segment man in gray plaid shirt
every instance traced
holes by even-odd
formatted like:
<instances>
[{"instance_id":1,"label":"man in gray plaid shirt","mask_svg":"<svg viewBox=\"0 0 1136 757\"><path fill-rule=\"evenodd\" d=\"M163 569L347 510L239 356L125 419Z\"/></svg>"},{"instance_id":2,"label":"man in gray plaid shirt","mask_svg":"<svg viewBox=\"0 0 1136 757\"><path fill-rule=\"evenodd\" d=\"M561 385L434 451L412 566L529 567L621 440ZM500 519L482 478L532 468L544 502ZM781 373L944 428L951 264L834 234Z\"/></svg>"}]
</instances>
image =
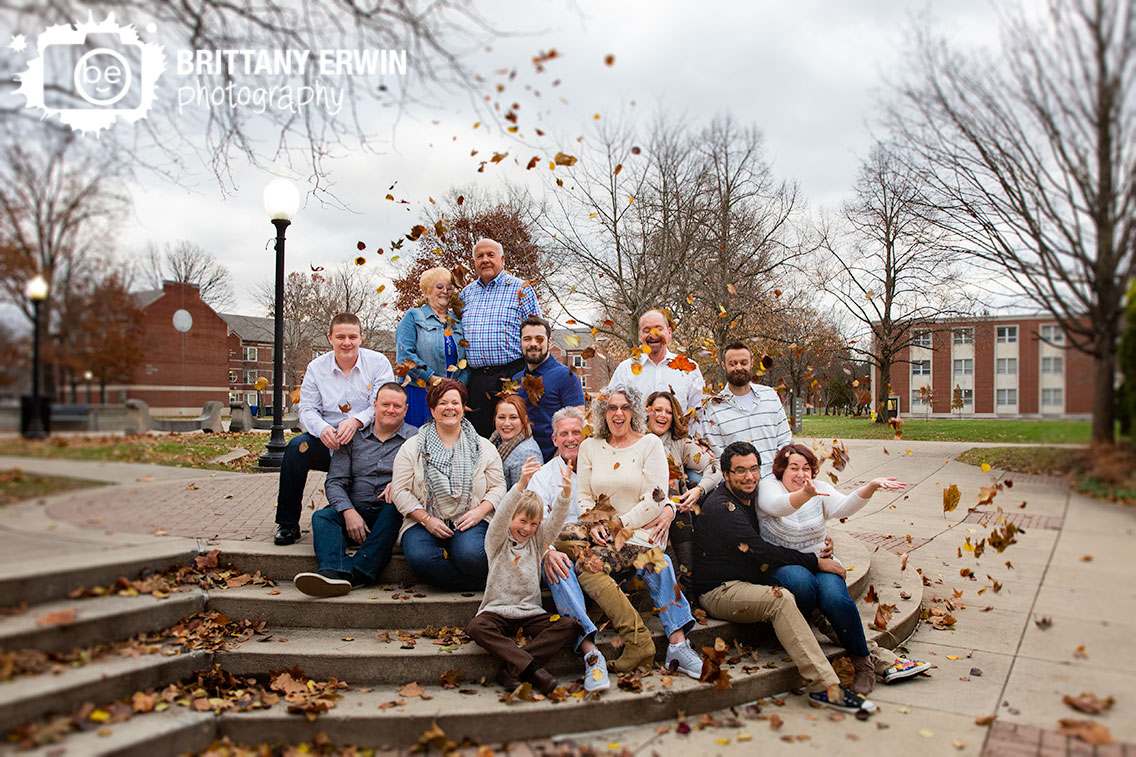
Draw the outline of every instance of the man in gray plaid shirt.
<instances>
[{"instance_id":1,"label":"man in gray plaid shirt","mask_svg":"<svg viewBox=\"0 0 1136 757\"><path fill-rule=\"evenodd\" d=\"M298 573L293 580L297 589L307 595L321 597L346 595L353 587L373 584L388 564L403 519L390 499L390 484L395 456L403 443L417 433L416 428L404 422L406 411L406 392L398 382L388 382L379 387L374 404L374 421L333 454L324 488L330 504L312 516L313 539L318 565L318 571ZM347 539L359 546L353 556L346 555Z\"/></svg>"}]
</instances>

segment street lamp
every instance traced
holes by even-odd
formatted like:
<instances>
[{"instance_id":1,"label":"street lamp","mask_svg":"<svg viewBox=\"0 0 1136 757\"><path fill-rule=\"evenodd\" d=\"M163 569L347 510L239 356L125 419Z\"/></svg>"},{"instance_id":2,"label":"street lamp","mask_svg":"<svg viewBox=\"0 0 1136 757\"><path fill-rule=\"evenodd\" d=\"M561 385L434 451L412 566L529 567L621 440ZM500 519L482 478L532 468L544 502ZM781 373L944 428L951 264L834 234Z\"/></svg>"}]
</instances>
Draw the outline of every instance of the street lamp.
<instances>
[{"instance_id":1,"label":"street lamp","mask_svg":"<svg viewBox=\"0 0 1136 757\"><path fill-rule=\"evenodd\" d=\"M264 207L276 229L276 240L275 244L276 264L274 323L275 327L273 359L273 423L267 449L259 458L259 465L264 468L281 468L286 446L283 427L283 393L284 285L285 231L299 208L300 196L296 187L289 179L278 176L265 187L263 198Z\"/></svg>"},{"instance_id":2,"label":"street lamp","mask_svg":"<svg viewBox=\"0 0 1136 757\"><path fill-rule=\"evenodd\" d=\"M49 292L49 285L42 275L38 274L27 282L26 294L33 306L33 354L32 377L32 397L28 427L24 433L25 438L32 439L43 439L48 435L41 416L40 375L40 355L41 307Z\"/></svg>"}]
</instances>

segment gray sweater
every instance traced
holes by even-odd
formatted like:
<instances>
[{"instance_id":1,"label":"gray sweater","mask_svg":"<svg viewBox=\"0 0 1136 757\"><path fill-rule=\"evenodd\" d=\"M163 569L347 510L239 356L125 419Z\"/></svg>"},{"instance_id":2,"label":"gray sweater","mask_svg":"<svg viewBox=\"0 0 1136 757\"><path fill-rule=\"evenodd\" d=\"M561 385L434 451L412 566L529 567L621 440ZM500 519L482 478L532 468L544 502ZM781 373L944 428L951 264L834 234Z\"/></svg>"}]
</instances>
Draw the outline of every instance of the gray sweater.
<instances>
[{"instance_id":1,"label":"gray sweater","mask_svg":"<svg viewBox=\"0 0 1136 757\"><path fill-rule=\"evenodd\" d=\"M544 519L534 535L523 544L518 544L511 537L509 528L523 490L515 486L505 496L490 522L485 539L489 568L486 587L478 613L489 611L510 619L520 619L546 614L541 602L540 581L540 562L548 546L559 533L566 519L570 502L558 495L550 515Z\"/></svg>"}]
</instances>

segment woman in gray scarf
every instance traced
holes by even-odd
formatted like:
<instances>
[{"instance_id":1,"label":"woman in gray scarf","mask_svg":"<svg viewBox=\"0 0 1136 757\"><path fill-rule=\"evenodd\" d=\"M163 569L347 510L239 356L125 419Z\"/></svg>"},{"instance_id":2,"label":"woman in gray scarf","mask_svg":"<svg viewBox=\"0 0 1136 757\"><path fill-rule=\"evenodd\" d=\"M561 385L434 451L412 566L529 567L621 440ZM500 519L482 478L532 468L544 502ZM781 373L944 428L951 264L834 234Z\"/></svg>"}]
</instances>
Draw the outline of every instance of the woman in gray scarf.
<instances>
[{"instance_id":1,"label":"woman in gray scarf","mask_svg":"<svg viewBox=\"0 0 1136 757\"><path fill-rule=\"evenodd\" d=\"M489 520L506 491L501 459L494 445L478 435L464 415L467 392L463 384L452 379L443 379L427 391L427 405L433 419L422 425L417 436L407 441L396 455L391 485L393 502L405 518L400 534L403 553L411 570L420 581L442 588L463 591L483 589L488 571L484 540Z\"/></svg>"}]
</instances>

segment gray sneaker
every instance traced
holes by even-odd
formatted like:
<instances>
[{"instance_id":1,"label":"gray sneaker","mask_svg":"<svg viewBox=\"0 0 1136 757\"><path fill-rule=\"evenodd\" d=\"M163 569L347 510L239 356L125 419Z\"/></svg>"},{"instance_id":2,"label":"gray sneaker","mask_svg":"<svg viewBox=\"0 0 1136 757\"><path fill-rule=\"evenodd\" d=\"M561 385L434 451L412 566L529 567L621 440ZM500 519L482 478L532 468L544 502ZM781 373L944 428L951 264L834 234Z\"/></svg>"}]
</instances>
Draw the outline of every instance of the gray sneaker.
<instances>
[{"instance_id":1,"label":"gray sneaker","mask_svg":"<svg viewBox=\"0 0 1136 757\"><path fill-rule=\"evenodd\" d=\"M349 580L327 577L315 572L304 572L295 575L293 579L294 586L303 594L314 597L331 597L347 595L353 586Z\"/></svg>"},{"instance_id":2,"label":"gray sneaker","mask_svg":"<svg viewBox=\"0 0 1136 757\"><path fill-rule=\"evenodd\" d=\"M697 680L701 677L703 662L696 652L692 649L688 639L677 645L669 644L667 650L664 667L672 670L672 661L677 661L677 670Z\"/></svg>"}]
</instances>

